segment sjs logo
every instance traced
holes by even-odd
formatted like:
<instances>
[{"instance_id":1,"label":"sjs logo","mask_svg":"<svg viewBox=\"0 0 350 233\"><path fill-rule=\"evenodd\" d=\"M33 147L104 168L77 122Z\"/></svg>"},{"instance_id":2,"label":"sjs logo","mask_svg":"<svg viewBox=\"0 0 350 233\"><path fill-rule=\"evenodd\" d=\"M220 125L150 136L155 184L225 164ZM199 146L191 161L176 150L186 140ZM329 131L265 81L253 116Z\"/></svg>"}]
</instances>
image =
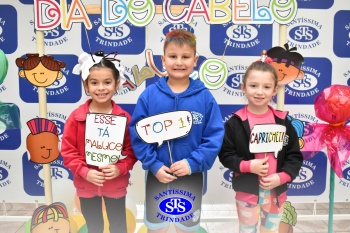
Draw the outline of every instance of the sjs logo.
<instances>
[{"instance_id":1,"label":"sjs logo","mask_svg":"<svg viewBox=\"0 0 350 233\"><path fill-rule=\"evenodd\" d=\"M180 215L185 214L192 210L192 206L191 202L184 198L176 197L171 197L165 199L159 203L159 209L166 214L173 215Z\"/></svg>"},{"instance_id":2,"label":"sjs logo","mask_svg":"<svg viewBox=\"0 0 350 233\"><path fill-rule=\"evenodd\" d=\"M244 73L234 73L229 75L226 81L227 86L233 88L231 89L240 90L242 81L243 79Z\"/></svg>"},{"instance_id":3,"label":"sjs logo","mask_svg":"<svg viewBox=\"0 0 350 233\"><path fill-rule=\"evenodd\" d=\"M7 162L3 160L0 160L0 188L3 187L7 186L7 185L11 184L11 181L7 178L9 178L9 170L11 169L11 165Z\"/></svg>"},{"instance_id":4,"label":"sjs logo","mask_svg":"<svg viewBox=\"0 0 350 233\"><path fill-rule=\"evenodd\" d=\"M229 38L238 42L243 42L250 41L258 37L258 30L254 27L250 25L240 25L236 27L235 26L232 30L232 27L229 27L226 32L226 34Z\"/></svg>"},{"instance_id":5,"label":"sjs logo","mask_svg":"<svg viewBox=\"0 0 350 233\"><path fill-rule=\"evenodd\" d=\"M56 46L61 45L67 42L68 40L68 39L65 35L66 32L59 27L56 28L51 30L45 31L44 32L44 37L45 41L44 42L45 46ZM36 42L35 30L34 29L34 34L32 37L32 41L35 42ZM30 24L32 25L35 23L32 21L30 21Z\"/></svg>"},{"instance_id":6,"label":"sjs logo","mask_svg":"<svg viewBox=\"0 0 350 233\"><path fill-rule=\"evenodd\" d=\"M343 170L343 179L342 177L339 181L339 184L345 187L350 188L350 159L349 159Z\"/></svg>"},{"instance_id":7,"label":"sjs logo","mask_svg":"<svg viewBox=\"0 0 350 233\"><path fill-rule=\"evenodd\" d=\"M303 161L303 165L301 168L299 172L299 174L293 181L293 183L287 185L291 189L300 189L307 188L315 184L314 179L313 181L314 172L316 168L316 165L312 164L314 163L307 160L305 160Z\"/></svg>"},{"instance_id":8,"label":"sjs logo","mask_svg":"<svg viewBox=\"0 0 350 233\"><path fill-rule=\"evenodd\" d=\"M297 18L292 21L292 22L288 24L289 30L289 34L288 32L289 37L288 42L290 48L295 47L299 49L311 49L316 47L321 44L320 40L319 39L320 35L319 31L322 29L322 25L317 21L309 18Z\"/></svg>"},{"instance_id":9,"label":"sjs logo","mask_svg":"<svg viewBox=\"0 0 350 233\"><path fill-rule=\"evenodd\" d=\"M163 29L163 34L165 35L169 32L173 30L180 29L182 29L192 33L194 33L194 29L189 25L185 24L170 24L166 26Z\"/></svg>"},{"instance_id":10,"label":"sjs logo","mask_svg":"<svg viewBox=\"0 0 350 233\"><path fill-rule=\"evenodd\" d=\"M317 39L319 35L318 31L314 27L303 25L293 28L289 31L289 35L291 39L301 42L308 42L313 41Z\"/></svg>"},{"instance_id":11,"label":"sjs logo","mask_svg":"<svg viewBox=\"0 0 350 233\"><path fill-rule=\"evenodd\" d=\"M234 171L228 170L225 172L224 172L223 176L226 181L231 182L232 182L233 172Z\"/></svg>"},{"instance_id":12,"label":"sjs logo","mask_svg":"<svg viewBox=\"0 0 350 233\"><path fill-rule=\"evenodd\" d=\"M9 174L7 170L2 167L0 167L0 182L1 182L7 178Z\"/></svg>"}]
</instances>

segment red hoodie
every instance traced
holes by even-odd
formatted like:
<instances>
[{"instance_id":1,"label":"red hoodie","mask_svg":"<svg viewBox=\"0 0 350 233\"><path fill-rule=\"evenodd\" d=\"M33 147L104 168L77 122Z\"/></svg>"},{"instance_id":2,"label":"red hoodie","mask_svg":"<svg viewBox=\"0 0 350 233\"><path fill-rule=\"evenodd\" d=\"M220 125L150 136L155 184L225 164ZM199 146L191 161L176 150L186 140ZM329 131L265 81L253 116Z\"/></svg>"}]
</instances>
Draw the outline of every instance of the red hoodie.
<instances>
[{"instance_id":1,"label":"red hoodie","mask_svg":"<svg viewBox=\"0 0 350 233\"><path fill-rule=\"evenodd\" d=\"M86 180L87 174L90 169L99 170L98 167L89 165L86 163L85 152L85 142L84 144L85 137L86 115L89 111L89 107L90 99L73 111L68 118L65 124L61 147L61 155L63 158L65 167L69 168L73 174L74 185L77 190L77 196L85 198L90 198L96 196L105 196L111 198L118 198L126 195L126 191L129 181L129 172L133 167L137 160L132 149L129 133L129 125L131 118L130 114L125 111L112 100L113 107L112 114L124 116L128 117L125 133L123 145L122 155L127 156L125 159L120 160L115 164L119 170L119 176L114 179L105 181L102 187L99 187Z\"/></svg>"}]
</instances>

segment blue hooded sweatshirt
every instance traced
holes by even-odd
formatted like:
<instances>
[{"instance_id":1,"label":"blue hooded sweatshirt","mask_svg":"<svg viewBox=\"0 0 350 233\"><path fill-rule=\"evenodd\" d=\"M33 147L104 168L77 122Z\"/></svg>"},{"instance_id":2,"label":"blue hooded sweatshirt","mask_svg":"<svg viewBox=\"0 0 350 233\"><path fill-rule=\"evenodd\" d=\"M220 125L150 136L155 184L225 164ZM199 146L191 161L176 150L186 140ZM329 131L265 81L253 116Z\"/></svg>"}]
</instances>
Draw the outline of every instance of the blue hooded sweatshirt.
<instances>
[{"instance_id":1,"label":"blue hooded sweatshirt","mask_svg":"<svg viewBox=\"0 0 350 233\"><path fill-rule=\"evenodd\" d=\"M171 165L168 145L165 141L159 148L157 143L151 144L145 143L138 135L135 128L137 122L147 117L162 113L183 110L190 111L193 117L193 125L191 130L187 136L170 140L169 142L173 162L186 159L190 167L191 173L202 172L209 170L212 166L220 150L222 144L224 133L224 128L221 113L216 101L210 92L199 79L196 80L190 79L190 85L183 93L173 93L167 83L168 77L161 77L158 82L147 87L139 97L134 111L130 125L130 135L135 156L142 162L142 166L144 170L149 170L155 175L160 168L164 165L168 167Z\"/></svg>"}]
</instances>

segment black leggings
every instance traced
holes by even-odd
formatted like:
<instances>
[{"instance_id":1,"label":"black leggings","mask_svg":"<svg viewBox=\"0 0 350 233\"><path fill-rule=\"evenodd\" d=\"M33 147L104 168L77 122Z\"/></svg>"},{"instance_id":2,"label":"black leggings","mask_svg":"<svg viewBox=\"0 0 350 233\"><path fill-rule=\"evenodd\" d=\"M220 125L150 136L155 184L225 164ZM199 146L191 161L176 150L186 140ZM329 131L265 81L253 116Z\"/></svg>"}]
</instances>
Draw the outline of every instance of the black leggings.
<instances>
[{"instance_id":1,"label":"black leggings","mask_svg":"<svg viewBox=\"0 0 350 233\"><path fill-rule=\"evenodd\" d=\"M84 198L79 197L80 200L81 210L86 222L89 233L103 233L104 229L104 222L102 208L102 197ZM120 198L113 198L103 197L105 203L107 218L108 218L109 226L110 233L127 233L126 222L126 217L125 196Z\"/></svg>"}]
</instances>

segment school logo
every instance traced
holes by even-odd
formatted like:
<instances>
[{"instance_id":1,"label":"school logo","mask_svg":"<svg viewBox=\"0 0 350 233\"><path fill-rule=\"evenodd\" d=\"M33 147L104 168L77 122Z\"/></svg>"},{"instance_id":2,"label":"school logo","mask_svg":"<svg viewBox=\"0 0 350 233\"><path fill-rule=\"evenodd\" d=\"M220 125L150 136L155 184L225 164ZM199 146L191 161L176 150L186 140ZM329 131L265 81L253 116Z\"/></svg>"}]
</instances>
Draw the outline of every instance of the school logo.
<instances>
[{"instance_id":1,"label":"school logo","mask_svg":"<svg viewBox=\"0 0 350 233\"><path fill-rule=\"evenodd\" d=\"M225 188L230 189L232 189L232 178L234 174L234 172L222 166L219 167L219 168L222 173L223 179L222 178L221 183L220 185Z\"/></svg>"},{"instance_id":2,"label":"school logo","mask_svg":"<svg viewBox=\"0 0 350 233\"><path fill-rule=\"evenodd\" d=\"M343 74L343 76L346 80L347 85L350 86L350 69L348 70L346 70ZM1 90L0 92L1 94Z\"/></svg>"},{"instance_id":3,"label":"school logo","mask_svg":"<svg viewBox=\"0 0 350 233\"><path fill-rule=\"evenodd\" d=\"M193 111L191 112L193 119L193 124L202 124L203 116L202 114L198 112Z\"/></svg>"},{"instance_id":4,"label":"school logo","mask_svg":"<svg viewBox=\"0 0 350 233\"><path fill-rule=\"evenodd\" d=\"M350 160L348 160L344 167L343 171L343 175L344 177L340 179L339 180L339 184L342 186L350 189Z\"/></svg>"},{"instance_id":5,"label":"school logo","mask_svg":"<svg viewBox=\"0 0 350 233\"><path fill-rule=\"evenodd\" d=\"M320 91L331 85L332 69L332 65L329 59L325 58L305 58L305 62L302 67L305 74L301 80L295 80L285 85L285 93L286 97L285 102L287 104L314 104L314 98L318 95Z\"/></svg>"},{"instance_id":6,"label":"school logo","mask_svg":"<svg viewBox=\"0 0 350 233\"><path fill-rule=\"evenodd\" d=\"M64 30L59 26L53 29L43 31L44 37L44 45L48 47L54 47L62 45L68 42L68 39L66 35L67 32ZM36 43L36 38L35 31L34 29L33 34L31 41L34 43ZM32 20L29 22L32 27L34 26L34 21Z\"/></svg>"},{"instance_id":7,"label":"school logo","mask_svg":"<svg viewBox=\"0 0 350 233\"><path fill-rule=\"evenodd\" d=\"M75 103L79 101L81 97L82 93L82 84L81 77L78 75L72 74L72 70L76 62L77 58L75 55L53 55L56 60L65 61L66 67L62 68L61 71L63 75L62 78L55 80L51 85L46 87L47 103ZM19 82L20 96L23 101L29 103L38 103L38 87L27 81L25 78L19 77Z\"/></svg>"},{"instance_id":8,"label":"school logo","mask_svg":"<svg viewBox=\"0 0 350 233\"><path fill-rule=\"evenodd\" d=\"M145 48L145 33L145 27L138 27L131 24L127 22L127 23L114 27L104 27L102 24L101 16L96 14L90 14L89 17L94 27L90 30L87 30L83 23L81 31L82 43L82 47L84 51L90 51L94 52L98 50L103 50L107 54L110 52L118 52L118 54L139 54L143 52Z\"/></svg>"},{"instance_id":9,"label":"school logo","mask_svg":"<svg viewBox=\"0 0 350 233\"><path fill-rule=\"evenodd\" d=\"M163 43L165 39L165 35L169 32L173 30L180 29L182 29L192 33L196 33L194 31L194 26L195 28L198 24L198 22L194 22L190 24L192 25L184 24L170 24L164 25L165 23L169 23L164 19L162 20L164 21L159 24L160 26L164 26L163 29L163 37L161 37L160 42Z\"/></svg>"},{"instance_id":10,"label":"school logo","mask_svg":"<svg viewBox=\"0 0 350 233\"><path fill-rule=\"evenodd\" d=\"M210 48L213 54L218 55L239 55L250 56L248 55L256 56L256 51L261 51L267 48L272 47L272 25L235 25L231 23L225 24L210 25Z\"/></svg>"},{"instance_id":11,"label":"school logo","mask_svg":"<svg viewBox=\"0 0 350 233\"><path fill-rule=\"evenodd\" d=\"M289 47L297 47L297 49L312 49L317 48L321 44L320 37L320 33L322 29L323 25L319 22L315 20L310 18L303 17L301 18L296 18L291 21L287 26L288 30L289 30L288 35L289 36L288 41Z\"/></svg>"},{"instance_id":12,"label":"school logo","mask_svg":"<svg viewBox=\"0 0 350 233\"><path fill-rule=\"evenodd\" d=\"M301 168L297 177L293 181L293 182L288 184L288 191L287 196L306 196L321 195L325 190L325 183L327 171L327 156L323 152L319 152L312 158L308 160L304 160Z\"/></svg>"},{"instance_id":13,"label":"school logo","mask_svg":"<svg viewBox=\"0 0 350 233\"><path fill-rule=\"evenodd\" d=\"M31 162L28 158L28 154L29 153L25 152L22 157L23 171L23 183L25 192L29 195L34 196L44 196L44 182L43 165ZM68 179L73 180L73 176L69 169L64 167L63 160L60 155L57 159L50 163L51 175L52 180L64 179Z\"/></svg>"},{"instance_id":14,"label":"school logo","mask_svg":"<svg viewBox=\"0 0 350 233\"><path fill-rule=\"evenodd\" d=\"M17 22L17 12L15 8L13 6L9 5L0 5L0 16L1 14L0 21L0 46L3 51L7 54L10 54L16 51L18 45Z\"/></svg>"},{"instance_id":15,"label":"school logo","mask_svg":"<svg viewBox=\"0 0 350 233\"><path fill-rule=\"evenodd\" d=\"M341 57L350 57L350 20L349 22L350 15L350 11L348 11L342 10L335 13L334 20L333 42L333 50L336 56Z\"/></svg>"},{"instance_id":16,"label":"school logo","mask_svg":"<svg viewBox=\"0 0 350 233\"><path fill-rule=\"evenodd\" d=\"M173 189L169 189L160 193L153 198L157 201L158 205L158 211L155 217L163 221L170 222L183 222L192 220L193 221L198 221L198 214L201 210L193 210L193 203L197 197L186 190Z\"/></svg>"},{"instance_id":17,"label":"school logo","mask_svg":"<svg viewBox=\"0 0 350 233\"><path fill-rule=\"evenodd\" d=\"M10 181L9 175L11 168L11 164L5 160L0 160L0 188L6 187L6 186L11 184L11 179Z\"/></svg>"},{"instance_id":18,"label":"school logo","mask_svg":"<svg viewBox=\"0 0 350 233\"><path fill-rule=\"evenodd\" d=\"M0 150L14 150L18 148L21 144L21 133L19 121L19 114L20 116L19 108L14 104L10 103L6 103L1 105L2 113L1 111L0 120Z\"/></svg>"},{"instance_id":19,"label":"school logo","mask_svg":"<svg viewBox=\"0 0 350 233\"><path fill-rule=\"evenodd\" d=\"M297 0L299 10L300 9L327 9L331 8L334 3L334 0L321 0L323 1L315 0Z\"/></svg>"},{"instance_id":20,"label":"school logo","mask_svg":"<svg viewBox=\"0 0 350 233\"><path fill-rule=\"evenodd\" d=\"M62 138L64 130L64 125L68 117L65 115L61 113L54 111L48 111L47 114L48 119L54 123L55 123L56 127L57 127L58 137L59 143L62 142Z\"/></svg>"},{"instance_id":21,"label":"school logo","mask_svg":"<svg viewBox=\"0 0 350 233\"><path fill-rule=\"evenodd\" d=\"M226 82L221 89L225 94L231 97L243 97L244 95L242 91L241 90L241 84L243 81L244 74L247 68L247 66L239 64L228 67L229 74L226 80Z\"/></svg>"}]
</instances>

